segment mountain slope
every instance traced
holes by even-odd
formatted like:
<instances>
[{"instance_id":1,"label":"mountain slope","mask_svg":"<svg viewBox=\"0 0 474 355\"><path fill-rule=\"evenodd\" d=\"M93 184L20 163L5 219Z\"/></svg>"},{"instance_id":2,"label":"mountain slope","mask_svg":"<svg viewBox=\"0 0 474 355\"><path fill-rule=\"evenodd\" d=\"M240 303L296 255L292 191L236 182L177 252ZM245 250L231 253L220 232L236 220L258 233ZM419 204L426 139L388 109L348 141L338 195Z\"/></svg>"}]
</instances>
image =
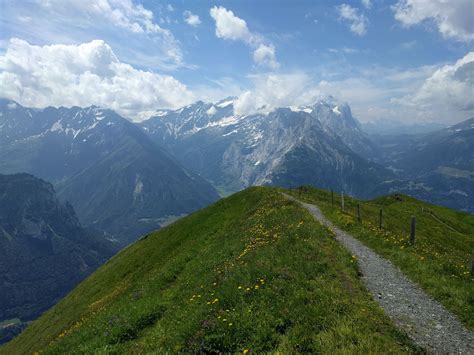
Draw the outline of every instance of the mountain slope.
<instances>
[{"instance_id":1,"label":"mountain slope","mask_svg":"<svg viewBox=\"0 0 474 355\"><path fill-rule=\"evenodd\" d=\"M51 184L27 174L17 174L15 175L0 175L0 321L17 318L24 322L35 318L52 305L101 264L116 251L108 245L99 241L87 233L80 225L71 206L59 202Z\"/></svg>"},{"instance_id":2,"label":"mountain slope","mask_svg":"<svg viewBox=\"0 0 474 355\"><path fill-rule=\"evenodd\" d=\"M371 194L374 180L381 181L393 177L391 173L379 165L372 163L364 157L376 155L376 148L362 131L358 123L352 116L349 106L320 102L312 106L293 108L280 108L266 114L258 114L243 116L234 114L232 98L214 104L199 102L176 111L164 111L140 124L152 139L169 148L185 167L196 172L210 181L221 190L231 192L253 185L305 182L335 189L344 189L348 192L366 196ZM355 179L354 175L366 175L367 179ZM285 176L277 178L285 170ZM312 167L305 172L310 162ZM290 165L297 169L286 169Z\"/></svg>"},{"instance_id":3,"label":"mountain slope","mask_svg":"<svg viewBox=\"0 0 474 355\"><path fill-rule=\"evenodd\" d=\"M410 175L416 174L419 175L436 172L441 173L443 168L447 168L470 171L474 175L474 117L455 125L429 134L416 141L404 152L400 156L396 162L397 166L403 167L404 171Z\"/></svg>"},{"instance_id":4,"label":"mountain slope","mask_svg":"<svg viewBox=\"0 0 474 355\"><path fill-rule=\"evenodd\" d=\"M141 129L112 111L96 107L48 108L41 110L25 108L11 101L3 100L0 104L0 172L6 173L19 172L28 172L51 181L55 184L59 196L73 205L80 219L86 226L94 228L123 244L127 244L143 233L158 228L169 219L198 209L217 199L218 195L211 185L198 176L189 173L178 164L173 157L150 141Z\"/></svg>"},{"instance_id":5,"label":"mountain slope","mask_svg":"<svg viewBox=\"0 0 474 355\"><path fill-rule=\"evenodd\" d=\"M164 152L160 152L151 142L146 147L143 142L127 140L119 143L120 147L93 165L59 185L59 195L62 199L75 202L75 207L85 223L99 230L103 230L119 239L121 244L127 244L135 240L139 236L151 231L175 218L194 211L214 201L218 196L212 187L197 175L188 173L174 163Z\"/></svg>"},{"instance_id":6,"label":"mountain slope","mask_svg":"<svg viewBox=\"0 0 474 355\"><path fill-rule=\"evenodd\" d=\"M166 352L240 352L245 350L255 352L382 352L411 352L415 350L405 336L398 332L369 295L358 278L354 261L331 236L330 232L322 227L303 209L274 191L266 188L251 188L221 201L140 240L113 258L40 319L34 323L19 337L0 349L2 353L29 353L40 350L50 353L77 352L112 352L127 353Z\"/></svg>"},{"instance_id":7,"label":"mountain slope","mask_svg":"<svg viewBox=\"0 0 474 355\"><path fill-rule=\"evenodd\" d=\"M380 185L381 191L400 191L433 203L439 204L468 212L474 212L474 117L456 125L422 136L393 138L385 158L384 164L397 172L400 178L394 181L387 181Z\"/></svg>"},{"instance_id":8,"label":"mountain slope","mask_svg":"<svg viewBox=\"0 0 474 355\"><path fill-rule=\"evenodd\" d=\"M284 156L281 162L273 169L271 177L273 186L295 187L301 185L315 185L320 186L326 189L333 189L337 191L342 191L362 198L376 195L377 185L391 178L391 174L386 171L376 164L368 161L357 155L348 148L336 149L330 146L326 145L321 141L316 140L312 142L298 146Z\"/></svg>"}]
</instances>

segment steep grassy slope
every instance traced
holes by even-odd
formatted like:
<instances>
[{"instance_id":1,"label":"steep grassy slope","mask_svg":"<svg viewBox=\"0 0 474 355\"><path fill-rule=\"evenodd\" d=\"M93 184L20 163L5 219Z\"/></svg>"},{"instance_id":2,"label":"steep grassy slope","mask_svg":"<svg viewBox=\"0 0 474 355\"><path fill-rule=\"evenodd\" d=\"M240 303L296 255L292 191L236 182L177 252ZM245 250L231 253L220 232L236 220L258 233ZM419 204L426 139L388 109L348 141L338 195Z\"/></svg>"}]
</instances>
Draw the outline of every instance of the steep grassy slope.
<instances>
[{"instance_id":1,"label":"steep grassy slope","mask_svg":"<svg viewBox=\"0 0 474 355\"><path fill-rule=\"evenodd\" d=\"M30 326L24 333L0 350L1 354L30 353L37 351L44 353L159 352L199 352L281 351L286 352L379 352L396 353L417 351L404 335L398 332L363 287L353 257L340 247L329 231L317 223L308 212L270 188L251 188L216 203L136 242L109 261L58 304Z\"/></svg>"},{"instance_id":2,"label":"steep grassy slope","mask_svg":"<svg viewBox=\"0 0 474 355\"><path fill-rule=\"evenodd\" d=\"M474 250L474 216L426 203L404 195L391 195L368 201L358 201L345 196L345 213L340 210L340 195L335 195L335 206L331 206L331 196L329 192L310 188L308 192L299 195L298 191L292 191L293 195L305 201L317 204L331 221L344 230L349 232L375 251L389 259L409 277L416 282L432 296L457 315L470 329L474 330L474 279L470 274L471 257ZM416 238L414 246L409 243L410 226L412 214L417 217ZM384 229L379 229L379 211L383 208ZM362 222L357 221L356 207L358 202L360 205Z\"/></svg>"}]
</instances>

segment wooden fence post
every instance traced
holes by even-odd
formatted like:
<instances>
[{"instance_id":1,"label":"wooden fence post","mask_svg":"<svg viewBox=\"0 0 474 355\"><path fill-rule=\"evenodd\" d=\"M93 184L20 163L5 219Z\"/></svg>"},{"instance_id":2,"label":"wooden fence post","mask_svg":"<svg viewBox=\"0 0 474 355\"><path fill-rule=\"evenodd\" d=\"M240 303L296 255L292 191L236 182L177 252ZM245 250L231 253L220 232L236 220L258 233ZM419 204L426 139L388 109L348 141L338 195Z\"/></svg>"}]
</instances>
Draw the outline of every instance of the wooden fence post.
<instances>
[{"instance_id":1,"label":"wooden fence post","mask_svg":"<svg viewBox=\"0 0 474 355\"><path fill-rule=\"evenodd\" d=\"M411 244L413 244L415 243L416 233L416 217L414 216L412 216L411 223L410 241Z\"/></svg>"},{"instance_id":2,"label":"wooden fence post","mask_svg":"<svg viewBox=\"0 0 474 355\"><path fill-rule=\"evenodd\" d=\"M345 206L344 205L344 194L342 190L341 195L341 208L344 213Z\"/></svg>"},{"instance_id":3,"label":"wooden fence post","mask_svg":"<svg viewBox=\"0 0 474 355\"><path fill-rule=\"evenodd\" d=\"M383 211L382 207L379 211L379 229L382 229L383 227Z\"/></svg>"},{"instance_id":4,"label":"wooden fence post","mask_svg":"<svg viewBox=\"0 0 474 355\"><path fill-rule=\"evenodd\" d=\"M357 207L357 216L358 222L361 222L361 214L360 209L360 205L358 202Z\"/></svg>"},{"instance_id":5,"label":"wooden fence post","mask_svg":"<svg viewBox=\"0 0 474 355\"><path fill-rule=\"evenodd\" d=\"M472 254L471 269L471 275L474 276L474 251Z\"/></svg>"}]
</instances>

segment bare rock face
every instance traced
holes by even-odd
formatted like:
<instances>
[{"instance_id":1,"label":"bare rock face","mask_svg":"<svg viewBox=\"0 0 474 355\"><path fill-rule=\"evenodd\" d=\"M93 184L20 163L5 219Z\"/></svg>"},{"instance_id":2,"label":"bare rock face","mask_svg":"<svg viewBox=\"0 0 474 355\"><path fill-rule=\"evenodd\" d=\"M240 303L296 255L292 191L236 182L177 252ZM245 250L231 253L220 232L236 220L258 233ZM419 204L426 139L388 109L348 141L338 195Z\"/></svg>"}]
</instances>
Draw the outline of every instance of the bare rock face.
<instances>
[{"instance_id":1,"label":"bare rock face","mask_svg":"<svg viewBox=\"0 0 474 355\"><path fill-rule=\"evenodd\" d=\"M71 205L59 201L51 184L28 174L17 174L13 175L0 175L0 321L18 318L23 322L34 319L51 306L112 255L115 249L111 245L105 244L82 228ZM14 330L22 330L22 326L16 325L10 328L4 338L8 340Z\"/></svg>"},{"instance_id":2,"label":"bare rock face","mask_svg":"<svg viewBox=\"0 0 474 355\"><path fill-rule=\"evenodd\" d=\"M375 146L362 131L358 122L352 115L348 105L329 102L319 102L312 106L292 108L279 108L266 113L243 116L234 114L232 97L214 104L207 104L200 102L175 111L161 111L140 125L153 140L171 150L184 166L209 180L222 191L231 192L253 185L277 184L287 186L302 184L312 184L327 188L343 189L347 192L361 196L369 196L374 186L374 181L383 181L393 174L370 160L378 152Z\"/></svg>"}]
</instances>

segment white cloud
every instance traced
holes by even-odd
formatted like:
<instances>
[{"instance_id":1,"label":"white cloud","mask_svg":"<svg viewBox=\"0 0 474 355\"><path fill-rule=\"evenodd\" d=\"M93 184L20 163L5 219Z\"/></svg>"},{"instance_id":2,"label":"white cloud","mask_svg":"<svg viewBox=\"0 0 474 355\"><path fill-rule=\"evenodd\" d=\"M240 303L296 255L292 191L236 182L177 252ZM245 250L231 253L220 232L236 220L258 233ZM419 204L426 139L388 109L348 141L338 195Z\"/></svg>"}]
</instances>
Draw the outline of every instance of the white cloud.
<instances>
[{"instance_id":1,"label":"white cloud","mask_svg":"<svg viewBox=\"0 0 474 355\"><path fill-rule=\"evenodd\" d=\"M184 11L183 15L184 17L185 22L189 25L195 27L201 24L201 21L198 15L196 15L189 11Z\"/></svg>"},{"instance_id":2,"label":"white cloud","mask_svg":"<svg viewBox=\"0 0 474 355\"><path fill-rule=\"evenodd\" d=\"M472 0L455 0L451 1L441 0L399 0L392 8L395 13L395 18L405 26L409 27L430 20L437 26L439 32L446 38L452 38L462 41L470 41L474 40L474 23L473 19L474 7Z\"/></svg>"},{"instance_id":3,"label":"white cloud","mask_svg":"<svg viewBox=\"0 0 474 355\"><path fill-rule=\"evenodd\" d=\"M359 11L355 8L354 8L347 4L343 4L336 7L339 15L340 19L348 21L350 24L350 30L354 33L360 36L365 35L367 31L368 21L365 15L359 13Z\"/></svg>"},{"instance_id":4,"label":"white cloud","mask_svg":"<svg viewBox=\"0 0 474 355\"><path fill-rule=\"evenodd\" d=\"M254 60L257 64L264 65L265 65L273 69L279 68L279 64L276 59L275 53L275 49L273 45L270 45L260 44L258 48L254 51L253 56Z\"/></svg>"},{"instance_id":5,"label":"white cloud","mask_svg":"<svg viewBox=\"0 0 474 355\"><path fill-rule=\"evenodd\" d=\"M176 108L194 101L194 97L187 87L171 76L158 74L150 71L139 70L119 60L108 44L100 40L96 40L78 45L57 45L35 46L19 39L11 39L4 54L0 56L0 84L2 95L26 106L38 107L53 106L87 106L92 104L110 108L127 117L138 119L146 117L147 113L162 107Z\"/></svg>"},{"instance_id":6,"label":"white cloud","mask_svg":"<svg viewBox=\"0 0 474 355\"><path fill-rule=\"evenodd\" d=\"M216 36L225 40L242 41L254 49L253 57L255 62L259 65L267 66L273 69L280 65L276 59L275 48L272 44L267 44L262 36L249 31L246 21L234 15L232 11L220 6L215 6L210 9L210 15L215 21L216 28L215 29Z\"/></svg>"},{"instance_id":7,"label":"white cloud","mask_svg":"<svg viewBox=\"0 0 474 355\"><path fill-rule=\"evenodd\" d=\"M241 94L234 103L234 110L236 114L245 115L255 113L267 113L278 107L282 107L295 106L313 103L321 94L314 84L306 74L302 72L294 72L296 73L278 74L265 74L252 76L253 84L253 88Z\"/></svg>"},{"instance_id":8,"label":"white cloud","mask_svg":"<svg viewBox=\"0 0 474 355\"><path fill-rule=\"evenodd\" d=\"M216 25L215 32L217 37L219 38L231 40L240 40L245 42L250 43L252 39L252 35L248 29L246 22L242 19L234 15L232 11L220 6L215 6L210 9L210 13L211 17L215 20Z\"/></svg>"},{"instance_id":9,"label":"white cloud","mask_svg":"<svg viewBox=\"0 0 474 355\"><path fill-rule=\"evenodd\" d=\"M413 94L405 97L397 101L402 105L414 107L421 113L431 112L441 119L443 115L445 120L474 114L474 52L470 52L452 65L444 65L433 72Z\"/></svg>"},{"instance_id":10,"label":"white cloud","mask_svg":"<svg viewBox=\"0 0 474 355\"><path fill-rule=\"evenodd\" d=\"M8 1L1 5L0 21L6 21L7 31L15 36L37 44L49 44L54 43L75 44L89 41L93 38L101 38L110 43L121 57L131 63L159 68L172 69L185 66L181 45L170 30L163 28L156 22L154 13L135 1L131 0L36 0L34 1ZM23 21L28 18L27 26Z\"/></svg>"},{"instance_id":11,"label":"white cloud","mask_svg":"<svg viewBox=\"0 0 474 355\"><path fill-rule=\"evenodd\" d=\"M321 99L325 99L330 96L350 104L354 114L362 121L375 120L383 114L392 118L400 118L399 105L395 105L389 101L394 97L399 97L415 89L406 83L426 79L426 69L424 77L414 77L413 74L419 75L423 70L418 70L402 75L398 72L374 69L365 73L360 73L356 76L340 80L315 80L306 72L297 72L282 74L265 74L252 76L253 88L242 93L234 104L234 109L237 114L267 113L278 107L284 107L306 105L310 105ZM383 78L391 78L381 82L373 79L373 76L379 76Z\"/></svg>"},{"instance_id":12,"label":"white cloud","mask_svg":"<svg viewBox=\"0 0 474 355\"><path fill-rule=\"evenodd\" d=\"M108 21L119 27L125 28L136 33L147 33L151 34L156 33L169 34L169 31L162 28L157 24L153 22L153 12L145 8L140 4L134 4L132 0L103 0L99 1L91 0L70 0L66 2L62 0L49 0L45 1L40 1L39 4L55 13L80 14Z\"/></svg>"},{"instance_id":13,"label":"white cloud","mask_svg":"<svg viewBox=\"0 0 474 355\"><path fill-rule=\"evenodd\" d=\"M257 113L267 113L278 107L284 107L314 104L318 100L333 96L336 100L350 103L354 116L363 122L387 119L409 123L416 122L436 122L453 124L474 116L474 52L470 52L458 61L450 64L424 66L407 69L375 67L361 70L356 67L351 68L352 76L335 79L317 80L307 73L299 72L280 74L265 74L250 76L253 86L240 94L234 105L235 113L243 115Z\"/></svg>"},{"instance_id":14,"label":"white cloud","mask_svg":"<svg viewBox=\"0 0 474 355\"><path fill-rule=\"evenodd\" d=\"M372 3L371 0L361 0L362 5L367 9L370 9L372 7Z\"/></svg>"},{"instance_id":15,"label":"white cloud","mask_svg":"<svg viewBox=\"0 0 474 355\"><path fill-rule=\"evenodd\" d=\"M375 67L358 72L357 69L353 68L353 76L338 80L320 81L315 87L326 95L331 95L341 100L349 102L355 115L362 121L374 121L387 119L409 123L418 122L436 122L453 124L474 116L474 52L470 52L462 58L453 63L424 66L401 70L397 68L387 68Z\"/></svg>"}]
</instances>

